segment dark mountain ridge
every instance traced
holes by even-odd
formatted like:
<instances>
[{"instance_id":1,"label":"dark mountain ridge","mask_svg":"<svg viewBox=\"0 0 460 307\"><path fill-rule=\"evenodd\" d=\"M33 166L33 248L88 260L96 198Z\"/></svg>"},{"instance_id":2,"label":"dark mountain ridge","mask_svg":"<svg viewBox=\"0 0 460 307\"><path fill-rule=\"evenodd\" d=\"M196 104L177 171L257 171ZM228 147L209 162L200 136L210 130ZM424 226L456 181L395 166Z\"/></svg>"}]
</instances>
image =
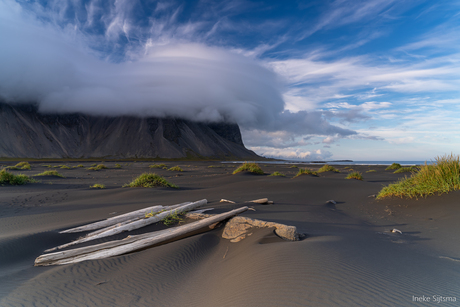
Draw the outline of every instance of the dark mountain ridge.
<instances>
[{"instance_id":1,"label":"dark mountain ridge","mask_svg":"<svg viewBox=\"0 0 460 307\"><path fill-rule=\"evenodd\" d=\"M108 117L104 116L95 116L78 113L68 114L40 114L36 105L12 105L0 102L0 157L6 158L181 158L191 156L198 157L228 159L237 158L259 158L256 154L244 147L238 125L229 123L202 123L179 119L167 118L142 118L131 116Z\"/></svg>"}]
</instances>

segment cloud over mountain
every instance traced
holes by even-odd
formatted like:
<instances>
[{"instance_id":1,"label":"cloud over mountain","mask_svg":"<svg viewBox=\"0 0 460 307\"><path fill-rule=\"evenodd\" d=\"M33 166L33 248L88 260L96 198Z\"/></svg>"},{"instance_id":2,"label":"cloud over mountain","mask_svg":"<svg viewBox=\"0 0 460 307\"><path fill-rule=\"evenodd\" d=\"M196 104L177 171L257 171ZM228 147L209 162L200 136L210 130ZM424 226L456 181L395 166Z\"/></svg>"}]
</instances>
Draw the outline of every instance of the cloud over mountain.
<instances>
[{"instance_id":1,"label":"cloud over mountain","mask_svg":"<svg viewBox=\"0 0 460 307\"><path fill-rule=\"evenodd\" d=\"M88 114L113 116L125 115L185 118L189 120L213 122L225 121L237 123L247 129L258 129L266 131L287 131L297 134L330 134L351 135L353 131L336 127L328 123L320 113L302 111L295 114L284 110L285 103L282 97L283 85L276 73L253 59L220 47L210 46L203 43L172 39L160 44L147 39L144 45L135 47L122 61L113 61L102 58L100 53L90 48L92 37L81 31L76 31L68 26L62 27L37 17L37 11L27 11L13 1L1 1L0 6L0 36L3 46L0 50L0 59L2 66L0 73L0 98L7 103L38 103L40 112L59 113L79 112ZM121 30L120 20L114 17L105 32L105 39L113 43L113 36ZM127 22L125 30L129 32L129 26Z\"/></svg>"}]
</instances>

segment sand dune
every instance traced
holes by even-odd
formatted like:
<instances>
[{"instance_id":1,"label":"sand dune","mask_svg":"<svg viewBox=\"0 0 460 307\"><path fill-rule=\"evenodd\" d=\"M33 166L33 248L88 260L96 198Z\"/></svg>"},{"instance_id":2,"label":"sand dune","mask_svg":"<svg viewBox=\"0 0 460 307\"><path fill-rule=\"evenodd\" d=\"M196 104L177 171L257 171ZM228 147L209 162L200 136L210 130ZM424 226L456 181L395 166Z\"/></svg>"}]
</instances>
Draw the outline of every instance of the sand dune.
<instances>
[{"instance_id":1,"label":"sand dune","mask_svg":"<svg viewBox=\"0 0 460 307\"><path fill-rule=\"evenodd\" d=\"M261 165L267 174L277 170L288 175L282 178L243 174L231 175L232 165L208 169L210 162L166 162L167 166L180 165L185 170L181 175L163 170L156 170L181 189L132 189L119 187L147 169L149 164L137 162L122 168L93 172L82 169L62 170L66 177L29 185L0 187L0 306L416 306L433 305L434 296L455 297L457 302L440 302L438 306L458 306L460 299L460 256L458 222L460 211L457 202L459 192L418 201L396 200L377 201L368 195L376 194L383 183L390 182L401 176L387 171L382 167L372 167L378 172L366 174L367 166L360 166L365 182L344 179L347 171L341 166L342 173L292 178L297 171L284 165ZM217 213L237 207L246 200L267 197L276 203L272 205L251 204L256 211L247 211L242 215L296 226L307 237L297 242L285 241L275 235L272 229L253 229L252 235L235 244L221 238L222 227L183 239L126 255L106 259L52 267L33 267L33 260L46 249L76 238L81 234L57 234L59 230L87 223L155 204L165 205L206 198ZM430 296L431 303L414 303L413 296ZM92 190L87 187L96 182L107 185L106 190ZM29 175L43 170L39 163L33 163ZM162 229L162 225L153 225L133 233ZM233 200L240 204L218 203L221 198ZM401 229L402 235L391 233L392 228ZM331 199L336 200L336 205L325 203ZM114 237L124 238L126 233Z\"/></svg>"}]
</instances>

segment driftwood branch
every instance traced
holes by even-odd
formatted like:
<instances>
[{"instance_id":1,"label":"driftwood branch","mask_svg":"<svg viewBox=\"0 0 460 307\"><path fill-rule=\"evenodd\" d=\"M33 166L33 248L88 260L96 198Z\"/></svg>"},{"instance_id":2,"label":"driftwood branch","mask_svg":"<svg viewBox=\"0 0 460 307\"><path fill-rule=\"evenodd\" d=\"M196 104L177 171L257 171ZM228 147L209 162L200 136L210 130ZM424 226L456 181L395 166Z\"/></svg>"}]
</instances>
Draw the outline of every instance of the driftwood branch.
<instances>
[{"instance_id":1,"label":"driftwood branch","mask_svg":"<svg viewBox=\"0 0 460 307\"><path fill-rule=\"evenodd\" d=\"M129 231L141 228L154 223L160 221L169 215L175 213L179 214L183 212L189 211L200 206L207 204L207 200L205 199L199 201L191 203L166 211L159 213L152 217L140 219L130 220L114 225L92 232L88 234L84 237L63 245L50 249L46 250L45 252L53 251L57 249L61 249L77 244L97 239L114 235L125 231Z\"/></svg>"},{"instance_id":2,"label":"driftwood branch","mask_svg":"<svg viewBox=\"0 0 460 307\"><path fill-rule=\"evenodd\" d=\"M150 213L150 212L155 213L165 209L168 210L176 208L191 203L189 202L185 202L180 204L171 206L163 206L159 205L145 208L120 215L113 217L100 221L93 223L77 227L62 231L59 233L70 233L87 231L94 230L114 225L118 223L125 222L129 220L133 220L138 219L145 217L145 214Z\"/></svg>"},{"instance_id":3,"label":"driftwood branch","mask_svg":"<svg viewBox=\"0 0 460 307\"><path fill-rule=\"evenodd\" d=\"M100 259L123 254L141 249L160 243L180 237L229 218L245 211L249 208L247 206L224 213L220 214L201 220L188 224L152 233L133 236L129 236L125 239L100 244L71 250L52 253L39 256L35 261L35 266L42 266L68 264L88 260Z\"/></svg>"},{"instance_id":4,"label":"driftwood branch","mask_svg":"<svg viewBox=\"0 0 460 307\"><path fill-rule=\"evenodd\" d=\"M250 201L249 202L261 204L274 204L274 202L273 201L269 201L268 198L261 198L263 199L258 199Z\"/></svg>"},{"instance_id":5,"label":"driftwood branch","mask_svg":"<svg viewBox=\"0 0 460 307\"><path fill-rule=\"evenodd\" d=\"M220 202L225 202L235 204L235 202L230 200L225 199L221 199Z\"/></svg>"}]
</instances>

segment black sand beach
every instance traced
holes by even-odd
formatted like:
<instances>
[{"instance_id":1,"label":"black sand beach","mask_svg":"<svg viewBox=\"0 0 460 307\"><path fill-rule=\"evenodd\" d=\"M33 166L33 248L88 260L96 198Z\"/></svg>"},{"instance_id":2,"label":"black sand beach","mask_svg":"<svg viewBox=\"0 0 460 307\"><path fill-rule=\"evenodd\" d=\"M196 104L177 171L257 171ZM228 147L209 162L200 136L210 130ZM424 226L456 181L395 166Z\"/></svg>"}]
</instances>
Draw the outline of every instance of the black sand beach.
<instances>
[{"instance_id":1,"label":"black sand beach","mask_svg":"<svg viewBox=\"0 0 460 307\"><path fill-rule=\"evenodd\" d=\"M307 175L293 178L298 170L285 164L259 164L267 175L277 170L287 176L281 177L243 173L231 175L237 165L212 162L120 162L122 169L114 168L116 162L104 162L108 169L93 171L86 169L94 162L31 162L32 169L11 172L33 175L50 169L43 164L75 166L82 163L86 168L61 169L53 168L66 177L35 177L42 182L16 186L0 186L0 306L460 306L460 221L459 192L415 200L390 199L378 200L374 197L383 186L405 176L385 170L386 166L352 166L363 174L364 181L346 180L348 168L337 166L341 173L321 173L319 177ZM81 234L59 234L58 231L153 205L170 205L207 198L210 213L218 213L246 205L246 201L266 197L275 202L271 205L249 204L256 210L243 212L243 216L295 226L306 237L296 242L286 241L276 236L272 229L254 229L251 236L237 243L222 238L222 227L179 240L126 255L62 266L34 267L34 260L47 249L77 239ZM160 174L180 188L121 188L136 176L148 171ZM148 168L153 163L164 163L169 167L178 165L185 171L179 172ZM164 228L161 224L114 236L119 238ZM106 185L106 189L92 189L88 187L97 183ZM222 198L237 202L233 204L219 202ZM3 166L16 164L3 161ZM403 234L390 232L396 228Z\"/></svg>"}]
</instances>

